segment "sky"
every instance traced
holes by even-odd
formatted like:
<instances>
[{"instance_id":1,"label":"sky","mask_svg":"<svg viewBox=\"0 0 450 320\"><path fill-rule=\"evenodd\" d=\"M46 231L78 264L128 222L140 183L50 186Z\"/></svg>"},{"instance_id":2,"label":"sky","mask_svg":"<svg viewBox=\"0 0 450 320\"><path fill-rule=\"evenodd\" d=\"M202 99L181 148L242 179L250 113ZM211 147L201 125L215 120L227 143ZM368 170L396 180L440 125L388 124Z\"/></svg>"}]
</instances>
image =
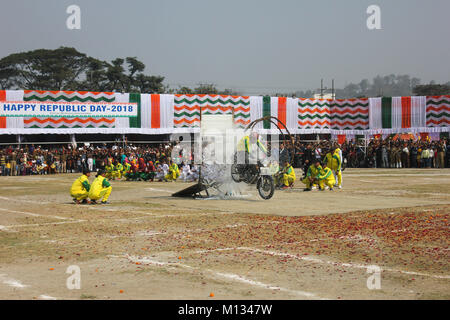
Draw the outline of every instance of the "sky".
<instances>
[{"instance_id":1,"label":"sky","mask_svg":"<svg viewBox=\"0 0 450 320\"><path fill-rule=\"evenodd\" d=\"M165 76L165 83L174 88L181 86L195 86L199 83L214 83L220 88L230 88L245 94L288 92L319 88L322 77L326 86L330 87L333 78L337 88L379 75L406 74L420 78L424 84L434 80L439 83L450 82L450 18L450 0L444 0L188 0L2 0L0 15L0 58L13 53L45 48L55 49L61 46L73 47L89 56L108 61L121 57L135 56L146 65L145 73ZM67 6L77 4L81 11L81 30L69 30L66 26ZM379 5L381 12L381 30L368 30L366 22L370 15L366 12L369 5Z\"/></svg>"}]
</instances>

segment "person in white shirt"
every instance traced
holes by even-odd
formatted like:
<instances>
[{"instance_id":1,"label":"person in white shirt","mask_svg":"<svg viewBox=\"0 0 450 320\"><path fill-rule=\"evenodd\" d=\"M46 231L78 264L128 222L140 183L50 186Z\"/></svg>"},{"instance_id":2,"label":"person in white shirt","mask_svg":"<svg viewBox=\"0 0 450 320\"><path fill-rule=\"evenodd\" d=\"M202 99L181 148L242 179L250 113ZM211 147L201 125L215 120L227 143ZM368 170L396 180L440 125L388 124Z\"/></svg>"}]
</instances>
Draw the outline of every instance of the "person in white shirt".
<instances>
[{"instance_id":1,"label":"person in white shirt","mask_svg":"<svg viewBox=\"0 0 450 320\"><path fill-rule=\"evenodd\" d=\"M188 164L184 164L182 167L182 171L180 175L180 177L185 183L190 173L190 166Z\"/></svg>"},{"instance_id":2,"label":"person in white shirt","mask_svg":"<svg viewBox=\"0 0 450 320\"><path fill-rule=\"evenodd\" d=\"M199 177L198 167L195 165L193 165L187 178L187 181L194 181L198 179Z\"/></svg>"},{"instance_id":3,"label":"person in white shirt","mask_svg":"<svg viewBox=\"0 0 450 320\"><path fill-rule=\"evenodd\" d=\"M88 167L90 172L94 171L93 168L93 159L91 155L90 155L87 160Z\"/></svg>"},{"instance_id":4,"label":"person in white shirt","mask_svg":"<svg viewBox=\"0 0 450 320\"><path fill-rule=\"evenodd\" d=\"M169 168L167 164L163 161L160 165L159 163L156 169L156 173L155 180L162 181L163 181L169 170Z\"/></svg>"},{"instance_id":5,"label":"person in white shirt","mask_svg":"<svg viewBox=\"0 0 450 320\"><path fill-rule=\"evenodd\" d=\"M162 169L164 173L164 177L168 174L169 170L169 168L168 164L164 161L162 163ZM164 179L165 181L165 178Z\"/></svg>"}]
</instances>

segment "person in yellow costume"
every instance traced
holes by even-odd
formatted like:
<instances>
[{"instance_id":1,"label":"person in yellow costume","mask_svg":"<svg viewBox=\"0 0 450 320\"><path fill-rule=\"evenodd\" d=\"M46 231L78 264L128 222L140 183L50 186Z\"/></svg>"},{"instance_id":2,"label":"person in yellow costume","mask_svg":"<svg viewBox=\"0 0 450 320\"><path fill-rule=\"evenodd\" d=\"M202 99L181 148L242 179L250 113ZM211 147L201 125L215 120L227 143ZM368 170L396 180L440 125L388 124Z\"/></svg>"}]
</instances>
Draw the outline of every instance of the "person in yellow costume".
<instances>
[{"instance_id":1,"label":"person in yellow costume","mask_svg":"<svg viewBox=\"0 0 450 320\"><path fill-rule=\"evenodd\" d=\"M179 168L177 164L171 160L170 161L169 171L167 175L166 173L165 180L170 181L175 181L180 175L180 173Z\"/></svg>"},{"instance_id":2,"label":"person in yellow costume","mask_svg":"<svg viewBox=\"0 0 450 320\"><path fill-rule=\"evenodd\" d=\"M319 174L322 170L322 166L321 166L319 161L314 162L316 163L310 165L307 171L306 176L302 181L306 186L307 187L303 190L306 191L311 191L311 187L315 184L317 183Z\"/></svg>"},{"instance_id":3,"label":"person in yellow costume","mask_svg":"<svg viewBox=\"0 0 450 320\"><path fill-rule=\"evenodd\" d=\"M340 148L336 147L334 150L333 156L332 157L333 159L331 168L335 176L335 180L337 177L337 182L336 186L340 189L342 188L342 152Z\"/></svg>"},{"instance_id":4,"label":"person in yellow costume","mask_svg":"<svg viewBox=\"0 0 450 320\"><path fill-rule=\"evenodd\" d=\"M97 174L97 175L92 184L88 195L91 200L92 205L93 204L97 204L97 200L101 200L101 204L108 204L109 202L107 201L112 191L112 188L110 184L106 178L105 179L106 174L104 170L100 170Z\"/></svg>"},{"instance_id":5,"label":"person in yellow costume","mask_svg":"<svg viewBox=\"0 0 450 320\"><path fill-rule=\"evenodd\" d=\"M332 163L333 159L334 149L329 149L325 156L324 160L323 158L323 163L327 163L327 165L330 169L332 167Z\"/></svg>"},{"instance_id":6,"label":"person in yellow costume","mask_svg":"<svg viewBox=\"0 0 450 320\"><path fill-rule=\"evenodd\" d=\"M88 203L88 200L87 200L91 186L88 179L90 175L90 173L88 170L84 169L82 175L74 181L72 185L70 190L70 194L73 199L74 202L78 204L83 203Z\"/></svg>"},{"instance_id":7,"label":"person in yellow costume","mask_svg":"<svg viewBox=\"0 0 450 320\"><path fill-rule=\"evenodd\" d=\"M327 165L327 163L324 163L322 169L319 174L317 178L318 178L320 190L323 191L325 190L325 186L329 186L331 192L336 182L332 171Z\"/></svg>"},{"instance_id":8,"label":"person in yellow costume","mask_svg":"<svg viewBox=\"0 0 450 320\"><path fill-rule=\"evenodd\" d=\"M267 157L267 150L264 144L260 141L259 136L256 132L253 132L249 135L247 135L240 139L236 147L236 152L234 161L237 166L238 172L242 175L249 177L253 177L258 171L257 166L257 161L255 160L260 159L256 149L255 151L253 145L256 145L261 152Z\"/></svg>"},{"instance_id":9,"label":"person in yellow costume","mask_svg":"<svg viewBox=\"0 0 450 320\"><path fill-rule=\"evenodd\" d=\"M259 136L256 132L252 132L251 135L247 135L242 138L241 139L237 144L238 162L236 163L241 164L248 164L249 162L249 157L252 151L252 144L256 144L260 151L261 150L266 156L267 154L267 150L264 144L260 141Z\"/></svg>"},{"instance_id":10,"label":"person in yellow costume","mask_svg":"<svg viewBox=\"0 0 450 320\"><path fill-rule=\"evenodd\" d=\"M290 163L288 162L290 161L285 161L284 166L281 172L282 172L282 174L281 179L284 185L282 188L282 189L286 189L293 186L294 183L296 179L296 177L294 169Z\"/></svg>"},{"instance_id":11,"label":"person in yellow costume","mask_svg":"<svg viewBox=\"0 0 450 320\"><path fill-rule=\"evenodd\" d=\"M127 160L125 163L124 161L123 168L124 168L123 171L123 175L126 179L128 181L131 177L130 178L131 170L131 165Z\"/></svg>"},{"instance_id":12,"label":"person in yellow costume","mask_svg":"<svg viewBox=\"0 0 450 320\"><path fill-rule=\"evenodd\" d=\"M108 159L108 163L105 167L105 171L106 177L108 179L114 179L114 166Z\"/></svg>"},{"instance_id":13,"label":"person in yellow costume","mask_svg":"<svg viewBox=\"0 0 450 320\"><path fill-rule=\"evenodd\" d=\"M118 161L116 161L116 163L114 167L113 176L114 178L121 179L123 175L124 168L122 164Z\"/></svg>"}]
</instances>

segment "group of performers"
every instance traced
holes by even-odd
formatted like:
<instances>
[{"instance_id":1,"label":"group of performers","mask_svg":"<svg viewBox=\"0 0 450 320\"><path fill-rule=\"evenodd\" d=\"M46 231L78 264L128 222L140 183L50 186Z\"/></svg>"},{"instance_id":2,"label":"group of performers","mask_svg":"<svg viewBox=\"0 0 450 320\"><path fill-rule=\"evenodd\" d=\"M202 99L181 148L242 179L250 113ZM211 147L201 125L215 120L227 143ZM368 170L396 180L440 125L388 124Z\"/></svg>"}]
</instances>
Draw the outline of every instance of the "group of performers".
<instances>
[{"instance_id":1,"label":"group of performers","mask_svg":"<svg viewBox=\"0 0 450 320\"><path fill-rule=\"evenodd\" d=\"M173 161L169 159L168 161L164 160L154 162L150 161L146 163L143 158L136 158L138 159L125 160L123 164L116 160L108 160L109 163L105 166L106 178L110 180L119 180L123 178L127 181L176 181L180 176L180 170L177 164ZM191 174L190 169L188 170L183 166L184 181L188 180L185 177L189 176L190 178L195 177L195 174Z\"/></svg>"},{"instance_id":2,"label":"group of performers","mask_svg":"<svg viewBox=\"0 0 450 320\"><path fill-rule=\"evenodd\" d=\"M181 173L177 164L172 159L146 163L142 157L129 159L125 158L122 162L110 158L104 170L97 171L97 175L91 185L89 182L90 172L84 170L82 175L73 183L70 192L74 202L79 203L107 203L112 190L109 180L122 179L129 181L175 181L180 178L184 181L195 181L199 178L198 166L181 163ZM336 144L328 152L322 162L317 160L313 163L306 163L304 169L304 176L300 181L305 184L305 192L317 188L322 191L326 189L333 190L334 187L342 188L342 152ZM281 157L281 166L275 161L270 161L269 168L275 181L275 185L281 189L293 188L296 178L295 171L288 158ZM241 139L237 147L238 156L242 156L247 164L251 151L251 146L254 145L267 156L266 148L256 133Z\"/></svg>"},{"instance_id":3,"label":"group of performers","mask_svg":"<svg viewBox=\"0 0 450 320\"><path fill-rule=\"evenodd\" d=\"M90 173L88 170L83 170L83 174L73 182L70 190L70 194L74 202L78 204L84 204L88 203L93 204L97 204L97 201L100 201L100 204L108 204L108 199L112 191L112 188L109 182L106 178L106 173L103 169L98 171L96 177L90 185L89 181Z\"/></svg>"},{"instance_id":4,"label":"group of performers","mask_svg":"<svg viewBox=\"0 0 450 320\"><path fill-rule=\"evenodd\" d=\"M194 181L198 179L198 170L196 166L183 165L181 174L177 164L170 159L167 164L165 160L160 161L156 161L156 167L151 161L146 165L141 157L136 161L124 161L123 166L119 161L108 160L109 163L105 166L105 170L99 170L92 184L89 183L89 178L91 173L87 170L83 170L82 175L73 182L70 190L70 194L76 204L96 204L98 200L102 204L107 204L112 188L108 180L113 180L125 178L128 181L175 181L181 177L185 182L190 181Z\"/></svg>"},{"instance_id":5,"label":"group of performers","mask_svg":"<svg viewBox=\"0 0 450 320\"><path fill-rule=\"evenodd\" d=\"M325 156L322 162L317 160L312 163L306 163L304 169L305 175L302 181L306 185L304 191L310 191L315 188L317 188L322 191L326 189L333 190L334 186L340 189L342 188L342 152L338 146L333 146Z\"/></svg>"},{"instance_id":6,"label":"group of performers","mask_svg":"<svg viewBox=\"0 0 450 320\"><path fill-rule=\"evenodd\" d=\"M322 191L326 189L333 190L334 187L342 189L342 152L338 145L333 145L322 161L317 161L311 164L307 163L304 169L304 176L301 180L306 186L304 191L310 191L315 188L317 188ZM281 189L285 189L292 188L296 180L296 176L295 171L290 162L289 157L284 155L284 145L282 142L279 156L281 167L276 160L270 161L269 166L270 170L275 181L275 185ZM252 145L256 146L263 154L267 155L266 147L261 142L257 133L253 132L251 135L243 137L237 145L238 156L241 152L241 157L247 162L249 157L252 152Z\"/></svg>"}]
</instances>

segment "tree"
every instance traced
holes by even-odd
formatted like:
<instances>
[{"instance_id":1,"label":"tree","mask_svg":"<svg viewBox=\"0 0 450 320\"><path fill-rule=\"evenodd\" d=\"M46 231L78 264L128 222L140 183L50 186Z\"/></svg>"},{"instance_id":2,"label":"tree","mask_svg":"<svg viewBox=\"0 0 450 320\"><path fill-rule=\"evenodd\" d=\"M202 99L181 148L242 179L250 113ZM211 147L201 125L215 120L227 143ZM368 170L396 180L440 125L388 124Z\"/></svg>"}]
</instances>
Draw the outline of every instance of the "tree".
<instances>
[{"instance_id":1,"label":"tree","mask_svg":"<svg viewBox=\"0 0 450 320\"><path fill-rule=\"evenodd\" d=\"M93 58L79 52L73 48L61 47L54 50L40 49L28 52L12 54L0 60L0 85L2 89L27 89L52 90L112 91L131 92L163 93L167 88L163 83L165 77L159 76L151 76L144 74L145 65L135 57L118 58L108 62Z\"/></svg>"},{"instance_id":2,"label":"tree","mask_svg":"<svg viewBox=\"0 0 450 320\"><path fill-rule=\"evenodd\" d=\"M62 47L55 50L40 49L28 52L12 54L0 60L0 83L4 89L16 89L20 88L25 89L58 90L67 90L77 86L79 79L86 75L84 73L89 63L89 58L84 54L79 52L73 48Z\"/></svg>"},{"instance_id":3,"label":"tree","mask_svg":"<svg viewBox=\"0 0 450 320\"><path fill-rule=\"evenodd\" d=\"M415 95L424 96L429 96L446 95L450 95L450 82L449 82L445 84L435 84L431 83L426 85L418 85L414 87L413 91Z\"/></svg>"},{"instance_id":4,"label":"tree","mask_svg":"<svg viewBox=\"0 0 450 320\"><path fill-rule=\"evenodd\" d=\"M184 86L180 87L176 92L176 93L181 94L192 94L193 92L191 88Z\"/></svg>"},{"instance_id":5,"label":"tree","mask_svg":"<svg viewBox=\"0 0 450 320\"><path fill-rule=\"evenodd\" d=\"M420 79L414 77L412 78L408 75L399 75L389 74L391 75L381 76L379 75L373 78L372 82L366 79L363 80L356 84L351 83L345 86L344 89L336 89L336 97L339 98L372 97L381 96L408 96L412 94L412 88L420 84Z\"/></svg>"},{"instance_id":6,"label":"tree","mask_svg":"<svg viewBox=\"0 0 450 320\"><path fill-rule=\"evenodd\" d=\"M179 87L176 91L177 94L210 94L229 95L240 95L240 93L230 89L219 90L216 86L215 84L207 83L199 83L197 87L192 89L188 87L184 86L183 87Z\"/></svg>"}]
</instances>

